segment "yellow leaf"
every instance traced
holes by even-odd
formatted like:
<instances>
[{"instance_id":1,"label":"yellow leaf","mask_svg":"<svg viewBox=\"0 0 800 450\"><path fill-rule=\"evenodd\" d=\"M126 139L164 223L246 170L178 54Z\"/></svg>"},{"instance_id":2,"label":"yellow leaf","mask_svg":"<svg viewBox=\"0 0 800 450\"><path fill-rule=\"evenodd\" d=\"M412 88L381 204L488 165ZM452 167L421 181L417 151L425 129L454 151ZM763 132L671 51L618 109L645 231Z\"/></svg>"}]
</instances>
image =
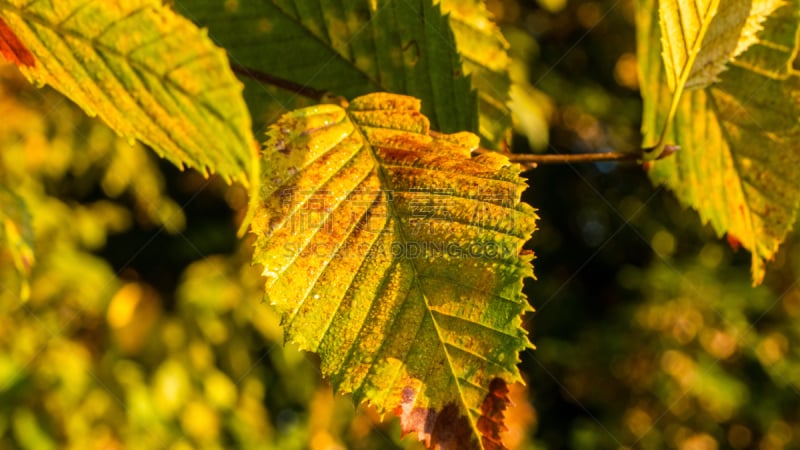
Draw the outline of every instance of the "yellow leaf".
<instances>
[{"instance_id":1,"label":"yellow leaf","mask_svg":"<svg viewBox=\"0 0 800 450\"><path fill-rule=\"evenodd\" d=\"M431 445L442 444L450 432L450 445L467 442L473 448L498 448L505 384L519 381L517 353L530 346L521 324L521 315L530 308L521 291L523 277L532 276L531 257L521 249L535 227L535 211L518 199L525 186L517 167L498 153L469 157L479 138L471 133L430 136L428 121L415 98L389 94L373 94L355 99L346 109L333 105L320 105L291 112L270 127L264 149L261 195L252 226L257 236L253 261L264 266L267 298L282 313L287 339L320 354L323 374L329 376L337 389L374 404L380 412L398 411L406 432L416 432Z\"/></svg>"},{"instance_id":2,"label":"yellow leaf","mask_svg":"<svg viewBox=\"0 0 800 450\"><path fill-rule=\"evenodd\" d=\"M19 67L29 79L40 85L49 84L79 105L91 116L97 115L119 134L140 140L181 168L184 164L206 173L210 170L221 175L228 181L237 180L247 185L256 169L255 143L250 130L250 117L241 94L242 87L231 71L226 55L196 26L156 0L123 0L112 2L88 2L80 0L61 0L57 2L32 2L25 0L2 0L0 4L0 18L35 58L35 64Z\"/></svg>"},{"instance_id":3,"label":"yellow leaf","mask_svg":"<svg viewBox=\"0 0 800 450\"><path fill-rule=\"evenodd\" d=\"M791 65L797 51L800 2L794 0L782 2L782 7L773 10L775 5L769 1L754 2L746 20L737 19L744 29L732 54L742 52L726 62L727 70L716 73L718 81L678 95L667 87L670 69L665 72L658 55L659 40L664 45L665 41L649 13L655 3L651 0L640 0L637 20L640 75L644 100L643 129L645 144L655 142L677 144L683 149L675 156L654 162L650 175L655 183L669 186L683 203L698 210L702 219L713 226L718 235L728 234L729 242L738 242L753 253L751 267L754 284L760 283L765 273L765 261L771 259L793 224L800 204L800 191L795 180L799 177L800 157L800 80Z\"/></svg>"}]
</instances>

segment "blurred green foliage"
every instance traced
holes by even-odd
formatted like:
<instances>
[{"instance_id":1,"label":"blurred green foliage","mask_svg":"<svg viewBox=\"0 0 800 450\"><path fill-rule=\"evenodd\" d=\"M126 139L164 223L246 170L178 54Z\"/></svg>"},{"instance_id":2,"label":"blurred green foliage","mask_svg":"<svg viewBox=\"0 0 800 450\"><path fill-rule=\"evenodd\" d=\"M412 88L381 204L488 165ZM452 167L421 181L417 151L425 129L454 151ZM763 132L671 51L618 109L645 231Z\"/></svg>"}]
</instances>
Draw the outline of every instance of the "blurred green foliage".
<instances>
[{"instance_id":1,"label":"blurred green foliage","mask_svg":"<svg viewBox=\"0 0 800 450\"><path fill-rule=\"evenodd\" d=\"M246 206L244 190L160 163L147 149L122 139L51 90L31 88L12 68L3 67L0 72L0 200L3 206L0 269L0 449L169 449L221 448L330 450L420 448L412 439L401 439L396 421L382 422L370 408L354 408L349 398L332 394L313 357L284 346L278 316L263 302L258 268L250 267L250 240L238 241L234 233ZM627 164L543 167L527 173L531 186L525 198L539 209L540 227L531 242L538 279L525 286L536 311L526 321L537 349L522 355L528 391L516 390L515 406L509 413L508 446L520 449L800 449L800 238L790 238L777 256L762 287L750 288L749 256L716 239L692 212L681 209L671 194L651 187L641 166ZM517 60L511 77L528 82L523 99L539 99L514 143L514 151L576 152L635 149L640 139L632 1L491 1L487 2L503 26ZM26 250L26 228L33 230L32 256ZM20 198L28 211L14 208Z\"/></svg>"}]
</instances>

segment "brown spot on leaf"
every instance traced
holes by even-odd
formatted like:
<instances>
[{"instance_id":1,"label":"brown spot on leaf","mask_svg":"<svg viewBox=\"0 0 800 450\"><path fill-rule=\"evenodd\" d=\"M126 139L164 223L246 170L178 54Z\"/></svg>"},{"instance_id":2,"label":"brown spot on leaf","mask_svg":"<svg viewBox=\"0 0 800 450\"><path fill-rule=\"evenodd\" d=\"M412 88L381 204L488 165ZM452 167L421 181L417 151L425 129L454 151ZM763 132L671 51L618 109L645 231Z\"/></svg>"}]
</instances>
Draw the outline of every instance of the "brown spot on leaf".
<instances>
[{"instance_id":1,"label":"brown spot on leaf","mask_svg":"<svg viewBox=\"0 0 800 450\"><path fill-rule=\"evenodd\" d=\"M501 450L506 449L501 440L500 433L507 430L504 421L504 412L511 403L509 396L509 390L505 381L499 378L495 378L490 382L489 389L490 391L485 398L481 406L481 410L482 414L477 423L478 428L482 435L481 438L484 450Z\"/></svg>"},{"instance_id":2,"label":"brown spot on leaf","mask_svg":"<svg viewBox=\"0 0 800 450\"><path fill-rule=\"evenodd\" d=\"M452 450L478 449L477 441L467 418L459 414L459 409L453 402L444 406L441 411L437 411L432 408L420 408L414 406L417 393L413 387L408 386L403 389L401 404L395 409L395 413L400 419L403 437L409 433L416 433L418 440L423 441L427 449Z\"/></svg>"},{"instance_id":3,"label":"brown spot on leaf","mask_svg":"<svg viewBox=\"0 0 800 450\"><path fill-rule=\"evenodd\" d=\"M668 157L676 153L680 150L680 146L676 145L665 145L661 153L657 158L658 160L663 159Z\"/></svg>"},{"instance_id":4,"label":"brown spot on leaf","mask_svg":"<svg viewBox=\"0 0 800 450\"><path fill-rule=\"evenodd\" d=\"M7 60L20 66L35 67L35 58L3 20L0 17L0 51Z\"/></svg>"},{"instance_id":5,"label":"brown spot on leaf","mask_svg":"<svg viewBox=\"0 0 800 450\"><path fill-rule=\"evenodd\" d=\"M504 380L496 378L490 382L489 391L481 406L481 415L478 419L476 428L480 434L481 445L479 445L474 430L471 426L468 418L460 413L460 409L453 403L448 403L439 412L432 408L421 408L414 406L417 394L417 390L409 385L402 390L402 400L395 410L395 414L400 418L402 434L416 433L418 439L424 442L427 449L448 450L467 450L474 449L495 450L506 450L499 435L507 429L504 423L504 412L511 403L508 395L509 390Z\"/></svg>"},{"instance_id":6,"label":"brown spot on leaf","mask_svg":"<svg viewBox=\"0 0 800 450\"><path fill-rule=\"evenodd\" d=\"M274 145L278 152L285 155L289 155L291 150L287 145L285 139L281 138L279 138Z\"/></svg>"}]
</instances>

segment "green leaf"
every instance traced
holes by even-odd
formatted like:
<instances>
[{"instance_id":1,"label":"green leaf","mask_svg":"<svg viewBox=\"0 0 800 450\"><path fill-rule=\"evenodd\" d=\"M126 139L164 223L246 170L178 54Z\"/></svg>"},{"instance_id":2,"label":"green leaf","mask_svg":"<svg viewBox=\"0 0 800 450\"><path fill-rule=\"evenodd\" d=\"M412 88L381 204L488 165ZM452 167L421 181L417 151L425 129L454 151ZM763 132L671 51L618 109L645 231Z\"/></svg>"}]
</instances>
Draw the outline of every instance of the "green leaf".
<instances>
[{"instance_id":1,"label":"green leaf","mask_svg":"<svg viewBox=\"0 0 800 450\"><path fill-rule=\"evenodd\" d=\"M658 4L658 9L661 28L661 44L664 70L667 84L672 94L670 107L663 124L662 131L657 140L651 147L645 146L647 159L652 159L662 154L664 147L667 130L673 119L680 101L694 71L695 61L701 51L704 39L713 18L717 11L719 0L703 0L684 2L677 0L661 0Z\"/></svg>"},{"instance_id":2,"label":"green leaf","mask_svg":"<svg viewBox=\"0 0 800 450\"><path fill-rule=\"evenodd\" d=\"M502 33L492 19L490 14L482 0L442 0L442 10L449 15L458 50L463 59L463 71L470 76L471 84L478 94L479 132L484 146L496 149L509 142L512 119L509 103L510 99L511 80L509 75L510 59L507 53L509 45Z\"/></svg>"},{"instance_id":3,"label":"green leaf","mask_svg":"<svg viewBox=\"0 0 800 450\"><path fill-rule=\"evenodd\" d=\"M717 10L720 0L699 0L695 1L661 0L658 9L660 17L661 33L661 40L665 70L669 87L679 96L692 73L699 54L707 31Z\"/></svg>"},{"instance_id":4,"label":"green leaf","mask_svg":"<svg viewBox=\"0 0 800 450\"><path fill-rule=\"evenodd\" d=\"M469 158L479 139L471 133L429 136L429 123L415 98L390 94L374 94L356 99L345 109L335 105L320 105L290 112L269 128L264 150L261 197L252 225L257 238L253 261L264 266L267 298L282 313L287 339L320 354L323 372L340 392L352 392L358 401L367 400L383 412L397 411L407 432L416 432L432 446L450 436L455 449L466 440L474 448L502 448L491 444L502 421L504 383L518 381L518 353L530 345L521 326L521 314L530 309L521 291L523 277L532 276L531 256L520 251L535 227L534 209L518 200L526 185L518 175L519 168L497 153Z\"/></svg>"},{"instance_id":5,"label":"green leaf","mask_svg":"<svg viewBox=\"0 0 800 450\"><path fill-rule=\"evenodd\" d=\"M0 184L0 250L6 249L10 255L13 263L20 277L20 300L27 300L30 294L29 278L34 261L34 237L31 217L23 199L12 191Z\"/></svg>"},{"instance_id":6,"label":"green leaf","mask_svg":"<svg viewBox=\"0 0 800 450\"><path fill-rule=\"evenodd\" d=\"M759 43L758 35L761 31L763 22L781 6L785 5L785 0L759 0L755 2L747 1L720 2L718 9L706 33L686 83L687 89L704 87L712 83L720 81L718 76L726 67L728 61L739 56L755 44ZM663 12L664 3L661 8Z\"/></svg>"},{"instance_id":7,"label":"green leaf","mask_svg":"<svg viewBox=\"0 0 800 450\"><path fill-rule=\"evenodd\" d=\"M378 91L387 91L412 95L423 100L424 113L429 116L435 129L445 132L478 129L476 97L464 72L448 20L431 0L369 0L308 2L304 0L284 0L223 2L219 0L178 1L177 9L197 23L208 27L214 40L227 49L233 64L319 90L348 98ZM245 94L257 120L273 121L264 107L277 101L284 111L295 107L298 95L276 97L274 92L259 82L247 82Z\"/></svg>"},{"instance_id":8,"label":"green leaf","mask_svg":"<svg viewBox=\"0 0 800 450\"><path fill-rule=\"evenodd\" d=\"M509 94L510 98L509 106L513 114L514 120L514 132L525 136L532 151L538 154L546 149L548 144L550 123L555 109L552 99L534 87L531 83L530 68L536 64L536 55L538 51L538 43L528 32L515 27L510 26L503 29L504 36L508 39L510 44L508 53L510 58L509 74L512 84Z\"/></svg>"},{"instance_id":9,"label":"green leaf","mask_svg":"<svg viewBox=\"0 0 800 450\"><path fill-rule=\"evenodd\" d=\"M141 140L181 168L185 164L205 172L211 170L230 180L238 180L247 185L251 174L256 172L256 149L250 129L250 118L241 94L241 85L231 72L224 52L213 45L203 32L157 0L124 0L117 2L89 2L81 0L67 0L56 2L32 2L25 0L2 0L0 4L0 16L35 58L35 65L20 67L29 78L39 84L49 84L72 99L90 115L98 115L120 134Z\"/></svg>"},{"instance_id":10,"label":"green leaf","mask_svg":"<svg viewBox=\"0 0 800 450\"><path fill-rule=\"evenodd\" d=\"M654 162L650 174L654 183L666 185L675 192L681 202L698 210L703 220L712 225L718 235L726 234L752 252L752 271L754 284L763 280L765 260L771 259L793 224L800 200L800 191L796 182L800 173L800 81L791 67L798 45L797 39L800 2L791 0L768 17L755 41L748 44L745 51L727 63L728 69L718 74L719 81L703 88L686 92L678 102L674 104L674 93L669 90L659 55L659 29L650 16L654 0L640 0L637 22L640 75L644 100L643 132L645 143L658 141L658 132L663 129L662 141L680 145L681 151L673 157ZM673 102L675 115L674 122L669 121Z\"/></svg>"},{"instance_id":11,"label":"green leaf","mask_svg":"<svg viewBox=\"0 0 800 450\"><path fill-rule=\"evenodd\" d=\"M719 80L718 75L727 68L727 63L757 42L757 34L762 28L762 22L779 7L784 4L784 0L769 0L759 1L754 4L750 1L724 2L717 0L699 0L695 1L663 0L658 5L660 22L662 55L667 84L672 92L672 101L659 139L648 152L649 157L658 156L662 152L668 128L672 122L685 89L703 88Z\"/></svg>"}]
</instances>

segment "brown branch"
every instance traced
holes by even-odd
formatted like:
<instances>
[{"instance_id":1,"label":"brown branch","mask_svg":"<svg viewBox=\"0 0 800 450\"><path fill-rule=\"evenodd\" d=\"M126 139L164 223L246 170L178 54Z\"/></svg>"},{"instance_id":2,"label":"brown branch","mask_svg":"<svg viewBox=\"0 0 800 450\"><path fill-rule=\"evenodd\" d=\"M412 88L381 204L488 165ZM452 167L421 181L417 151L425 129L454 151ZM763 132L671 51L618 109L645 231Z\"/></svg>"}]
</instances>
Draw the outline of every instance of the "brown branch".
<instances>
[{"instance_id":1,"label":"brown branch","mask_svg":"<svg viewBox=\"0 0 800 450\"><path fill-rule=\"evenodd\" d=\"M583 163L605 162L616 161L634 161L641 159L641 155L636 153L604 152L602 153L561 154L511 154L507 155L510 161L517 162L534 163L538 165L543 164L560 164Z\"/></svg>"},{"instance_id":2,"label":"brown branch","mask_svg":"<svg viewBox=\"0 0 800 450\"><path fill-rule=\"evenodd\" d=\"M654 149L645 149L640 153L627 153L613 152L570 154L516 154L505 151L499 152L508 157L509 161L520 163L527 169L532 169L542 164L565 164L622 161L635 161L643 159L643 153ZM328 96L327 92L287 80L250 68L235 64L231 64L233 72L253 79L303 96L321 102ZM680 148L674 145L665 145L662 152L656 159L661 159L671 155ZM494 151L478 147L475 152L479 154ZM430 130L429 135L438 136L443 133Z\"/></svg>"},{"instance_id":3,"label":"brown branch","mask_svg":"<svg viewBox=\"0 0 800 450\"><path fill-rule=\"evenodd\" d=\"M303 85L287 80L247 67L234 64L230 64L234 73L283 89L319 102L321 102L327 93L309 86Z\"/></svg>"},{"instance_id":4,"label":"brown branch","mask_svg":"<svg viewBox=\"0 0 800 450\"><path fill-rule=\"evenodd\" d=\"M632 153L611 152L568 154L517 154L506 152L501 152L512 162L516 162L522 164L528 169L532 169L542 164L563 164L586 163L609 162L639 161L644 159L645 152L649 149L643 149L642 152ZM673 145L665 145L660 155L654 159L659 160L667 157L675 153L679 150L679 146ZM492 150L477 148L476 153L483 153L492 152Z\"/></svg>"}]
</instances>

